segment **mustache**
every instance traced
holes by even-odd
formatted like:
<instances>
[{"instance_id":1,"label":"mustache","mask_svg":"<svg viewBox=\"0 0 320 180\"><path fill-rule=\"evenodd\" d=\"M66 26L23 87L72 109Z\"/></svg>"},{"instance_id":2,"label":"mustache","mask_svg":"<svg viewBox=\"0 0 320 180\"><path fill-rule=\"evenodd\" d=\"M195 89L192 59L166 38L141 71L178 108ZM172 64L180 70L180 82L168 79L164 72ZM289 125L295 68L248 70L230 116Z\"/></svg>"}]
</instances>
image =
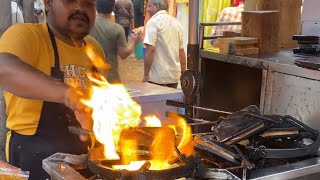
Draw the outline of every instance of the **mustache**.
<instances>
[{"instance_id":1,"label":"mustache","mask_svg":"<svg viewBox=\"0 0 320 180\"><path fill-rule=\"evenodd\" d=\"M84 19L88 24L90 20L88 15L86 13L80 12L76 12L72 14L68 17L68 20L72 20L71 19L78 16L79 18L79 16Z\"/></svg>"}]
</instances>

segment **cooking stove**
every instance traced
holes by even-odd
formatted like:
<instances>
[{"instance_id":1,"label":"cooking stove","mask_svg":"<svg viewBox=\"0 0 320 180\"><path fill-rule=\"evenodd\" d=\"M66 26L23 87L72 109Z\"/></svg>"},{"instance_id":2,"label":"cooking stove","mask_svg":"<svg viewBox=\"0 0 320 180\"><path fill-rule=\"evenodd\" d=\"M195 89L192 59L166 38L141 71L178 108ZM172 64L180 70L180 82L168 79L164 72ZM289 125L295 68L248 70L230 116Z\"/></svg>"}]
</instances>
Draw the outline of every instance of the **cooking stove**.
<instances>
[{"instance_id":1,"label":"cooking stove","mask_svg":"<svg viewBox=\"0 0 320 180\"><path fill-rule=\"evenodd\" d=\"M82 155L76 155L60 153L57 153L43 160L43 168L51 177L51 179L58 180L96 180L101 179L99 176L93 173L89 170L85 164L86 156ZM320 172L320 151L313 157L282 165L276 165L272 167L261 169L252 170L248 175L248 179L259 180L257 179L265 180L269 180L276 179L276 180L297 178L315 174ZM197 170L190 175L179 178L180 179L190 179L188 180L205 178L208 179L241 179L229 171L224 169L205 167L200 166ZM138 176L134 179L144 180L148 179L143 173Z\"/></svg>"},{"instance_id":2,"label":"cooking stove","mask_svg":"<svg viewBox=\"0 0 320 180\"><path fill-rule=\"evenodd\" d=\"M187 157L176 150L178 155L178 159L169 169L159 170L149 170L150 164L148 161L138 170L134 171L122 170L113 170L111 166L120 162L106 161L101 156L103 149L95 147L89 151L88 155L77 155L57 153L43 160L43 167L53 180L89 179L93 180L100 179L131 179L136 180L159 179L269 179L289 179L303 177L316 174L320 177L320 169L319 132L307 126L290 116L267 116L261 115L256 107L248 107L244 109L233 113L215 122L201 119L189 118L189 124L193 126L208 126L208 124L213 124L211 131L194 134L194 141L195 153L191 156ZM149 128L145 129L137 128L124 133L124 137L119 139L135 138L141 145L150 146L152 143L153 131L164 131L169 136L164 139L173 138L168 128ZM255 122L259 120L264 123L264 128L260 129L254 128L249 121ZM303 143L306 138L310 140L309 144ZM245 145L241 141L248 141ZM143 155L145 160L147 156ZM237 139L232 141L229 139Z\"/></svg>"}]
</instances>

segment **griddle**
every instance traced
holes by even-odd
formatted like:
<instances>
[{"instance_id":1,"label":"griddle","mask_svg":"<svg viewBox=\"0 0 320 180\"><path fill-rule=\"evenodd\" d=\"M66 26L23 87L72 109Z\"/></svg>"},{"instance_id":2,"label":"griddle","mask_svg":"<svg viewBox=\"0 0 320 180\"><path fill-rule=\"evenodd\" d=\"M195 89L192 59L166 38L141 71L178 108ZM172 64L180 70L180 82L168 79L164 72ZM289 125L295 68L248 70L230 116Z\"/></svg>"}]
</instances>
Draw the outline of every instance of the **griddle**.
<instances>
[{"instance_id":1,"label":"griddle","mask_svg":"<svg viewBox=\"0 0 320 180\"><path fill-rule=\"evenodd\" d=\"M251 105L239 111L235 112L230 115L226 117L221 117L217 120L221 122L215 127L213 127L213 131L218 141L224 143L228 145L234 144L263 130L267 127L267 123L266 118L262 117L260 112L256 106Z\"/></svg>"},{"instance_id":2,"label":"griddle","mask_svg":"<svg viewBox=\"0 0 320 180\"><path fill-rule=\"evenodd\" d=\"M318 70L320 69L320 57L318 56L316 57L309 57L301 58L294 60L294 63L298 66L309 69Z\"/></svg>"}]
</instances>

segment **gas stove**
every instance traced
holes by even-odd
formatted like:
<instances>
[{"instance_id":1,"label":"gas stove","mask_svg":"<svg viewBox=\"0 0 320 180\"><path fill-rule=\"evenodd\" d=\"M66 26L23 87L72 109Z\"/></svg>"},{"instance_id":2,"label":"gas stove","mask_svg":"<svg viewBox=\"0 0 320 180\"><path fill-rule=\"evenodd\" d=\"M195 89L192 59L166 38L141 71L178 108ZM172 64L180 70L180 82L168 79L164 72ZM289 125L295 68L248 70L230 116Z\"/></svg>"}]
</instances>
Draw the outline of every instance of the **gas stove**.
<instances>
[{"instance_id":1,"label":"gas stove","mask_svg":"<svg viewBox=\"0 0 320 180\"><path fill-rule=\"evenodd\" d=\"M76 155L60 153L57 153L43 160L43 168L51 177L51 179L58 180L85 180L89 179L94 180L102 179L99 175L92 173L85 164L86 164L86 155ZM310 158L294 162L287 164L261 169L257 169L252 171L248 175L248 179L252 179L254 180L259 179L263 180L278 179L276 180L285 179L290 179L314 174L320 172L320 150L315 156ZM213 179L241 179L226 169L213 168L201 166L195 172L191 171L190 175L179 178L180 179L189 179L189 180L202 178ZM135 179L143 180L148 179L142 174Z\"/></svg>"},{"instance_id":2,"label":"gas stove","mask_svg":"<svg viewBox=\"0 0 320 180\"><path fill-rule=\"evenodd\" d=\"M189 125L196 126L204 126L213 125L210 131L193 134L193 143L195 150L193 155L187 157L176 148L177 157L172 162L170 161L171 166L161 170L150 170L151 162L149 151L145 148L153 145L154 139L156 132L161 132L166 135L162 141L156 141L161 145L152 153L156 154L163 153L168 139L175 139L172 128L131 128L121 133L120 140L126 140L131 139L139 142L139 150L135 152L144 163L143 165L137 165L137 170L127 170L113 169L113 165L122 165L120 160L106 160L101 156L104 150L102 146L95 147L89 150L89 154L79 156L75 155L59 153L53 155L47 158L43 161L43 167L50 176L54 179L101 179L105 180L110 179L135 179L139 180L152 179L240 179L290 179L315 174L320 172L320 153L319 149L320 141L319 131L313 129L290 116L268 115L262 115L257 108L253 106L249 106L239 111L231 113L227 112L229 116L222 116L216 121L201 120L193 118L189 118Z\"/></svg>"}]
</instances>

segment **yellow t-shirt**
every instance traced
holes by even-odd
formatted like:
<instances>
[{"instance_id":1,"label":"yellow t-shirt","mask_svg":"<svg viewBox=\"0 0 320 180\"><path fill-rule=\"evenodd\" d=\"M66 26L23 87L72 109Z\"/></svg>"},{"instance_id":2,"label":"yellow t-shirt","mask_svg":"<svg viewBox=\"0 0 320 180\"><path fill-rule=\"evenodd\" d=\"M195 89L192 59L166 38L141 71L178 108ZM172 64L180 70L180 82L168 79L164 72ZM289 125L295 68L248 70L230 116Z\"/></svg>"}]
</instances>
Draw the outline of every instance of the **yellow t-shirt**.
<instances>
[{"instance_id":1,"label":"yellow t-shirt","mask_svg":"<svg viewBox=\"0 0 320 180\"><path fill-rule=\"evenodd\" d=\"M24 62L29 64L48 75L50 75L51 67L54 67L54 54L48 31L46 24L18 24L9 28L3 35L0 40L0 53L9 53L18 57ZM43 101L25 99L14 95L5 91L4 93L7 109L7 128L8 128L24 135L31 135L35 134L37 128L41 113ZM80 47L75 47L67 44L55 37L57 45L60 61L60 69L64 72L65 78L64 80L66 84L75 83L84 88L88 88L90 83L85 73L93 67L84 51L84 46ZM94 52L99 56L104 59L104 54L102 49L98 43L92 38L88 36L85 39L86 44L92 47Z\"/></svg>"}]
</instances>

